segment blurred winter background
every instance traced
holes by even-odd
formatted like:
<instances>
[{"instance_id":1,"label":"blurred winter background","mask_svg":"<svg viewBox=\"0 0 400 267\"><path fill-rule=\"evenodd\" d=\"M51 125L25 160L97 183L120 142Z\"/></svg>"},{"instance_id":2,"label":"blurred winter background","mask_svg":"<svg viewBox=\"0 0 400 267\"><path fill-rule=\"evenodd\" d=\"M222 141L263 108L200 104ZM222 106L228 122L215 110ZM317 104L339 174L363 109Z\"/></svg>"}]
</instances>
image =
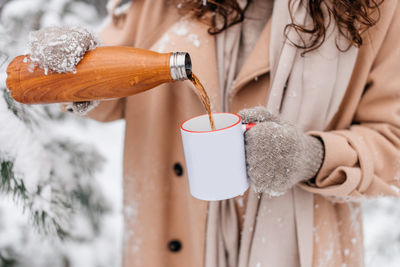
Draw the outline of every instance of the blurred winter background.
<instances>
[{"instance_id":1,"label":"blurred winter background","mask_svg":"<svg viewBox=\"0 0 400 267\"><path fill-rule=\"evenodd\" d=\"M123 121L106 124L99 123L67 114L61 113L58 106L24 106L12 101L5 90L6 66L13 57L26 51L27 36L30 31L53 25L82 25L95 32L104 24L107 0L0 0L0 190L0 267L106 267L120 266L120 243L122 237L121 194L123 131L124 127Z\"/></svg>"},{"instance_id":2,"label":"blurred winter background","mask_svg":"<svg viewBox=\"0 0 400 267\"><path fill-rule=\"evenodd\" d=\"M58 106L24 106L14 102L5 91L6 66L13 57L26 51L27 36L29 31L53 25L82 25L96 33L105 22L107 0L0 0L0 267L120 267L120 245L122 237L121 192L123 135L124 123L120 121L103 124L59 112ZM379 199L364 204L366 262L368 267L382 266L391 267L400 266L400 200L392 199Z\"/></svg>"}]
</instances>

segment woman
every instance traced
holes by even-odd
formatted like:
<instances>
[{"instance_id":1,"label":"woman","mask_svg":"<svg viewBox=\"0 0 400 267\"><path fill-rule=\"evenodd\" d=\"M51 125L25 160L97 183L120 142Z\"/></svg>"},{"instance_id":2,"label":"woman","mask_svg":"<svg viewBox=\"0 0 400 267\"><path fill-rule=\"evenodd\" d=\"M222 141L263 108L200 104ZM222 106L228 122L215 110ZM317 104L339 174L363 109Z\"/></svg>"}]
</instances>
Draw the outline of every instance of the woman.
<instances>
[{"instance_id":1,"label":"woman","mask_svg":"<svg viewBox=\"0 0 400 267\"><path fill-rule=\"evenodd\" d=\"M100 104L88 116L101 121L126 119L126 133L124 155L124 209L125 221L123 266L256 266L363 266L363 250L360 200L381 195L399 196L399 180L395 178L400 166L400 106L398 89L400 85L400 51L398 46L400 35L400 10L396 0L387 0L381 4L374 1L291 1L287 0L219 1L185 1L177 5L161 0L134 0L125 12L117 14L101 34L106 45L124 45L161 51L188 51L192 57L194 73L201 79L214 105L214 111L239 112L245 121L254 121L258 124L246 133L246 149L249 178L255 190L249 190L244 198L209 203L193 199L188 190L179 126L184 120L205 112L189 82L167 84L141 94Z\"/></svg>"}]
</instances>

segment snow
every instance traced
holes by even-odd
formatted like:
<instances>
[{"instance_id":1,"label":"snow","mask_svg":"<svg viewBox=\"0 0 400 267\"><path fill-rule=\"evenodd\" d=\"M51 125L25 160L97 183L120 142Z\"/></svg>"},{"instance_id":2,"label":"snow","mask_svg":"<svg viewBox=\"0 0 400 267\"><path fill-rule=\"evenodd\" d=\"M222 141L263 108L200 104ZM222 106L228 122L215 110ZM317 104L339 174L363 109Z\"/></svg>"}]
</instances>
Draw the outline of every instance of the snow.
<instances>
[{"instance_id":1,"label":"snow","mask_svg":"<svg viewBox=\"0 0 400 267\"><path fill-rule=\"evenodd\" d=\"M2 12L2 18L8 20L8 19L26 17L33 13L34 13L34 11L40 8L40 6L44 4L45 2L44 0L40 1L24 0L14 0L12 4L13 5L5 5Z\"/></svg>"},{"instance_id":2,"label":"snow","mask_svg":"<svg viewBox=\"0 0 400 267\"><path fill-rule=\"evenodd\" d=\"M371 267L379 266L392 267L396 267L400 266L400 199L386 197L375 200L367 201L363 204L364 240L364 244L366 256L365 258L366 266ZM358 242L354 239L354 243Z\"/></svg>"},{"instance_id":3,"label":"snow","mask_svg":"<svg viewBox=\"0 0 400 267\"><path fill-rule=\"evenodd\" d=\"M13 113L9 109L3 97L0 97L0 123L3 127L0 131L0 150L1 154L6 154L8 158L2 160L14 160L14 167L16 174L28 178L23 180L27 189L29 192L34 192L44 177L49 177L50 169L49 159L47 153L45 153L42 143L32 134L30 130L24 122L15 117Z\"/></svg>"},{"instance_id":4,"label":"snow","mask_svg":"<svg viewBox=\"0 0 400 267\"><path fill-rule=\"evenodd\" d=\"M93 246L85 244L81 245L71 243L68 250L75 263L70 267L75 267L120 266L122 249L121 247L123 223L122 216L122 173L123 147L125 123L121 120L110 123L101 123L86 119L72 120L67 123L60 124L56 131L61 135L65 135L88 144L90 144L98 148L102 155L106 157L106 163L102 172L98 175L97 180L105 196L111 203L112 213L108 215L103 223L103 230ZM87 262L82 262L85 257Z\"/></svg>"},{"instance_id":5,"label":"snow","mask_svg":"<svg viewBox=\"0 0 400 267\"><path fill-rule=\"evenodd\" d=\"M60 131L58 135L89 142L99 149L109 161L94 183L99 186L97 192L103 192L111 210L102 219L98 234L94 230L83 217L73 215L73 232L84 239L80 240L73 240L61 243L53 237L40 235L32 224L28 212L23 213L20 202L0 194L0 251L1 257L7 256L12 258L17 255L20 267L61 267L65 266L76 267L93 267L120 266L120 257L122 233L122 214L121 210L122 196L121 182L122 178L122 163L123 121L106 125L93 122L87 122L70 115L67 119L59 121ZM3 159L15 160L14 165L18 179L23 177L28 191L36 190L39 184L43 187L39 196L32 201L32 208L37 211L44 210L51 215L52 210L48 201L54 197L48 182L50 165L55 163L53 158L47 158L51 155L43 145L48 140L48 133L58 130L44 123L38 123L46 116L44 106L27 106L20 112L22 116L17 117L8 109L3 97L3 90L1 90L0 101L0 153ZM13 0L7 1L1 10L0 37L0 87L4 89L6 75L4 71L7 64L3 64L5 58L9 62L15 55L27 53L26 47L28 32L35 28L62 24L79 25L101 25L96 10L93 5L79 1L63 0ZM69 165L65 161L56 169L57 175L71 178L72 173L70 168L64 168ZM61 45L66 39L66 35L61 35L50 43L54 47ZM63 160L74 160L65 155L56 155ZM60 64L64 69L68 63L64 59ZM28 67L32 72L35 65L31 61ZM83 52L82 47L78 46L76 52ZM65 188L73 184L66 182ZM24 60L28 63L29 57ZM33 37L33 41L39 42ZM81 146L85 150L87 146Z\"/></svg>"},{"instance_id":6,"label":"snow","mask_svg":"<svg viewBox=\"0 0 400 267\"><path fill-rule=\"evenodd\" d=\"M297 95L295 91L290 91L288 95L288 96L293 98L297 97Z\"/></svg>"},{"instance_id":7,"label":"snow","mask_svg":"<svg viewBox=\"0 0 400 267\"><path fill-rule=\"evenodd\" d=\"M38 65L45 70L45 74L47 75L49 70L60 73L71 72L75 71L75 67L83 57L87 51L94 49L97 44L96 37L84 28L79 26L65 27L60 26L58 27L53 26L34 31L29 34L29 48L30 60Z\"/></svg>"},{"instance_id":8,"label":"snow","mask_svg":"<svg viewBox=\"0 0 400 267\"><path fill-rule=\"evenodd\" d=\"M398 194L400 193L400 188L398 186L392 185L391 184L391 188Z\"/></svg>"},{"instance_id":9,"label":"snow","mask_svg":"<svg viewBox=\"0 0 400 267\"><path fill-rule=\"evenodd\" d=\"M197 48L199 48L201 44L199 37L195 34L191 32L193 27L192 23L186 18L184 17L171 27L171 30L165 33L156 44L157 49L155 49L159 52L167 52L165 50L168 44L169 45L174 46L175 44L174 39L175 41L175 36L178 37L184 37L183 39L190 44Z\"/></svg>"},{"instance_id":10,"label":"snow","mask_svg":"<svg viewBox=\"0 0 400 267\"><path fill-rule=\"evenodd\" d=\"M114 12L114 15L119 15L126 12L130 6L131 5L131 1L124 1L127 3L122 3L121 5L122 0L109 0L106 6L107 10L109 13Z\"/></svg>"},{"instance_id":11,"label":"snow","mask_svg":"<svg viewBox=\"0 0 400 267\"><path fill-rule=\"evenodd\" d=\"M165 52L165 49L166 47L169 43L171 39L169 35L168 34L164 34L160 40L159 39L158 45L157 52Z\"/></svg>"},{"instance_id":12,"label":"snow","mask_svg":"<svg viewBox=\"0 0 400 267\"><path fill-rule=\"evenodd\" d=\"M120 266L121 259L120 257L122 233L122 157L124 122L120 121L104 124L91 121L75 120L68 120L68 123L60 123L54 130L61 136L66 136L95 146L106 156L107 164L100 175L96 179L110 203L113 211L104 218L100 234L93 240L89 242L61 242L38 235L28 223L29 217L10 199L0 195L0 251L4 251L4 248L17 248L23 252L22 261L22 267L62 267L62 260L66 255L71 267L97 267ZM92 230L85 221L77 221L75 230L90 236ZM48 204L45 201L36 204Z\"/></svg>"},{"instance_id":13,"label":"snow","mask_svg":"<svg viewBox=\"0 0 400 267\"><path fill-rule=\"evenodd\" d=\"M199 46L200 48L200 40L199 40L197 35L195 34L189 34L188 39L189 40L193 43L194 46L198 48Z\"/></svg>"},{"instance_id":14,"label":"snow","mask_svg":"<svg viewBox=\"0 0 400 267\"><path fill-rule=\"evenodd\" d=\"M78 1L71 3L69 6L69 10L70 10L72 14L68 14L63 17L63 23L61 24L68 25L75 25L76 23L76 16L78 13L80 17L86 21L90 22L90 21L95 21L98 15L95 9L90 4L83 2ZM45 23L45 25L51 26L56 24L52 23Z\"/></svg>"},{"instance_id":15,"label":"snow","mask_svg":"<svg viewBox=\"0 0 400 267\"><path fill-rule=\"evenodd\" d=\"M93 241L80 243L76 242L69 242L61 243L55 240L49 240L38 235L27 222L28 218L10 199L0 197L0 251L5 247L16 247L23 251L25 256L22 266L31 267L60 267L65 266L62 261L65 257L69 262L70 267L115 267L120 266L121 262L122 218L122 186L122 156L124 125L123 121L104 124L91 121L84 122L80 120L70 120L66 123L61 123L56 130L61 135L65 135L97 147L107 159L107 163L103 171L96 179L110 203L113 211L105 217L100 234ZM75 231L90 232L90 228L83 222L76 224L80 227ZM22 226L25 231L20 231Z\"/></svg>"},{"instance_id":16,"label":"snow","mask_svg":"<svg viewBox=\"0 0 400 267\"><path fill-rule=\"evenodd\" d=\"M185 36L189 31L185 24L181 23L182 24L177 24L174 28L173 26L173 31L174 31L176 35L181 36Z\"/></svg>"},{"instance_id":17,"label":"snow","mask_svg":"<svg viewBox=\"0 0 400 267\"><path fill-rule=\"evenodd\" d=\"M237 203L239 206L239 207L243 208L244 206L244 201L243 197L238 197L237 199Z\"/></svg>"},{"instance_id":18,"label":"snow","mask_svg":"<svg viewBox=\"0 0 400 267\"><path fill-rule=\"evenodd\" d=\"M346 257L350 255L350 250L347 248L345 248L343 252L344 252L344 254Z\"/></svg>"},{"instance_id":19,"label":"snow","mask_svg":"<svg viewBox=\"0 0 400 267\"><path fill-rule=\"evenodd\" d=\"M262 192L260 191L264 191L268 196L272 198L273 197L278 197L283 195L287 192L281 192L270 190L271 189L265 190L259 189L257 190L256 188L256 190Z\"/></svg>"}]
</instances>

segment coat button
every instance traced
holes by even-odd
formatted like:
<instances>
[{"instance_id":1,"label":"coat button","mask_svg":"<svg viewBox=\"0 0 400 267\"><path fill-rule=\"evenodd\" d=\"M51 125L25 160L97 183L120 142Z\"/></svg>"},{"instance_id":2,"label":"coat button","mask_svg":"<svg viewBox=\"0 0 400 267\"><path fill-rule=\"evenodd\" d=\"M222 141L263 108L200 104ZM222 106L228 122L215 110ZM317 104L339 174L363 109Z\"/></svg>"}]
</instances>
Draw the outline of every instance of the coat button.
<instances>
[{"instance_id":1,"label":"coat button","mask_svg":"<svg viewBox=\"0 0 400 267\"><path fill-rule=\"evenodd\" d=\"M168 249L172 252L177 252L181 250L182 246L181 242L178 240L173 240L168 243Z\"/></svg>"},{"instance_id":2,"label":"coat button","mask_svg":"<svg viewBox=\"0 0 400 267\"><path fill-rule=\"evenodd\" d=\"M175 174L179 177L183 175L183 168L181 164L179 163L175 163L173 167Z\"/></svg>"}]
</instances>

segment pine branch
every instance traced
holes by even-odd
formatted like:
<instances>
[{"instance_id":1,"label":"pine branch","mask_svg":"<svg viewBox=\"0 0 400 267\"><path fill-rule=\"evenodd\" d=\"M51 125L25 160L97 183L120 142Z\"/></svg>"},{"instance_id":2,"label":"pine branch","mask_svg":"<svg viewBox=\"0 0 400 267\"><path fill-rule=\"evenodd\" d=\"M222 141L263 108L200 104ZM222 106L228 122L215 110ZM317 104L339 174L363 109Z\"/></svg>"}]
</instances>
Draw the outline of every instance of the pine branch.
<instances>
[{"instance_id":1,"label":"pine branch","mask_svg":"<svg viewBox=\"0 0 400 267\"><path fill-rule=\"evenodd\" d=\"M40 116L40 112L38 112L39 110L16 102L10 95L10 94L9 90L5 88L1 88L3 95L5 101L9 110L19 119L25 123L28 127L32 128L36 126L37 128L40 124L40 119L44 116Z\"/></svg>"},{"instance_id":2,"label":"pine branch","mask_svg":"<svg viewBox=\"0 0 400 267\"><path fill-rule=\"evenodd\" d=\"M15 200L22 204L25 210L31 214L32 221L38 231L48 235L55 235L62 239L83 239L71 233L72 222L71 219L78 214L84 214L90 222L95 232L99 231L101 218L109 209L107 202L102 195L98 193L100 191L93 181L94 172L99 169L104 160L99 154L88 147L84 145L62 140L55 140L46 147L56 155L64 155L65 157L62 161L62 165L66 166L72 170L69 177L64 177L61 170L57 168L58 164L52 164L55 168L51 171L51 175L46 184L39 185L36 192L28 192L21 177L16 177L14 167L13 161L9 160L0 162L0 171L1 177L0 190L4 193L12 195ZM47 186L51 186L51 200L44 199L41 190ZM42 206L48 204L48 208ZM60 160L53 158L54 161Z\"/></svg>"},{"instance_id":3,"label":"pine branch","mask_svg":"<svg viewBox=\"0 0 400 267\"><path fill-rule=\"evenodd\" d=\"M25 202L28 198L27 191L24 184L23 180L19 179L16 179L15 176L13 169L13 162L9 161L1 161L0 164L0 171L1 177L0 190L4 192L9 194L10 193L13 195L14 199L20 199Z\"/></svg>"},{"instance_id":4,"label":"pine branch","mask_svg":"<svg viewBox=\"0 0 400 267\"><path fill-rule=\"evenodd\" d=\"M104 158L92 148L86 145L66 140L54 140L46 146L55 154L63 153L64 155L68 155L68 159L65 159L70 165L75 167L71 171L69 180L61 182L60 193L63 196L69 196L72 198L65 202L73 209L82 211L89 220L95 232L99 231L101 219L102 215L110 211L110 207L104 197L99 193L101 190L93 180L95 173L100 170L104 162ZM58 169L54 173L55 177L60 176L62 171Z\"/></svg>"},{"instance_id":5,"label":"pine branch","mask_svg":"<svg viewBox=\"0 0 400 267\"><path fill-rule=\"evenodd\" d=\"M13 257L8 256L4 255L3 254L1 250L0 252L0 267L13 267L17 266L17 260Z\"/></svg>"},{"instance_id":6,"label":"pine branch","mask_svg":"<svg viewBox=\"0 0 400 267\"><path fill-rule=\"evenodd\" d=\"M0 267L7 267L28 266L35 267L44 265L36 262L33 258L42 258L45 254L31 254L38 252L27 248L33 246L40 250L45 247L40 242L36 242L37 235L29 230L33 229L43 234L40 238L46 239L50 236L57 236L61 239L65 239L79 242L90 242L101 229L102 219L109 208L94 177L102 164L104 160L93 148L70 141L52 139L51 126L52 121L59 121L71 117L59 111L58 105L34 106L23 105L14 101L5 88L5 76L0 73L0 108L0 124L4 126L0 135L0 194L10 196L18 206L22 207L25 213L29 216L34 227L28 225L14 226L23 232L24 241L13 239L1 244L0 251ZM48 1L38 0L27 1L31 8L23 10L13 1L5 0L9 4L2 10L4 4L0 4L0 9L2 20L0 27L0 72L4 73L6 65L13 57L24 52L24 46L28 32L47 26L42 24L48 22L44 17L50 13L55 22L61 24L73 18L79 24L91 23L96 26L99 22L96 17L88 18L82 15L82 2L96 4L95 9L105 5L99 5L97 0L68 0L61 3L57 0ZM65 260L48 266L58 267L69 266L68 259L70 255L65 254L60 248L53 247L42 250L50 251L51 257ZM82 222L88 225L83 234L76 230ZM4 222L0 209L0 225ZM54 6L60 7L59 11L54 11ZM108 0L99 0L102 4ZM26 166L26 162L35 162ZM87 234L87 228L93 232ZM32 243L25 247L25 243ZM7 9L12 12L3 12Z\"/></svg>"}]
</instances>

